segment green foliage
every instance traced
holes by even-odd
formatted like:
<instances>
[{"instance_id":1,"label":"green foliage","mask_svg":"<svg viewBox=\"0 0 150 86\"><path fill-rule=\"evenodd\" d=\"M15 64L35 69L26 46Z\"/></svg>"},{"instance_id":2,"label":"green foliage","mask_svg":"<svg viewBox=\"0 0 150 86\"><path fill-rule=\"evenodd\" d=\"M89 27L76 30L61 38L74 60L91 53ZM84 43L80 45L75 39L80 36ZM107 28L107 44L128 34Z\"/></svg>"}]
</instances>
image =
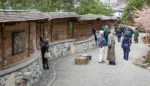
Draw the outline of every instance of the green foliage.
<instances>
[{"instance_id":1,"label":"green foliage","mask_svg":"<svg viewBox=\"0 0 150 86\"><path fill-rule=\"evenodd\" d=\"M97 0L81 0L77 3L79 3L79 5L76 9L75 7L75 11L79 14L83 15L84 14L92 13L95 14L101 14L108 15L109 16L113 14L115 12L113 10L105 6L106 5L99 4L99 1Z\"/></svg>"},{"instance_id":2,"label":"green foliage","mask_svg":"<svg viewBox=\"0 0 150 86\"><path fill-rule=\"evenodd\" d=\"M41 11L47 12L54 11L72 11L74 7L74 3L73 0L1 0L0 3L0 9L9 9L7 8L11 7L11 9L16 9L14 10L18 9L20 10L25 9L23 10L30 9L37 9Z\"/></svg>"},{"instance_id":3,"label":"green foliage","mask_svg":"<svg viewBox=\"0 0 150 86\"><path fill-rule=\"evenodd\" d=\"M107 15L109 16L113 14L114 12L111 8L104 6L106 5L101 5L99 2L99 0L75 0L77 1L73 0L1 0L0 3L0 9L11 9L9 8L16 10L22 10L35 9L45 12L55 12L57 11L70 12L74 11L78 13L79 14L88 14L86 13L101 14ZM76 9L74 6L75 3L79 3L79 5Z\"/></svg>"}]
</instances>

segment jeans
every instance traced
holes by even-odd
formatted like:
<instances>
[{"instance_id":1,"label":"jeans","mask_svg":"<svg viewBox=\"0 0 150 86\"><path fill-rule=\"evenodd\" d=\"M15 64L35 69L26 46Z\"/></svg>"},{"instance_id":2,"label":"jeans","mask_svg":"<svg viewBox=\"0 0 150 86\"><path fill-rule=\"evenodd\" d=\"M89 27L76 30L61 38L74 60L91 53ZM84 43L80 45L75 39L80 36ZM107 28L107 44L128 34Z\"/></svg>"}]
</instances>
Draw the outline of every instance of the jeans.
<instances>
[{"instance_id":1,"label":"jeans","mask_svg":"<svg viewBox=\"0 0 150 86\"><path fill-rule=\"evenodd\" d=\"M119 43L121 40L121 35L117 35L118 41Z\"/></svg>"},{"instance_id":2,"label":"jeans","mask_svg":"<svg viewBox=\"0 0 150 86\"><path fill-rule=\"evenodd\" d=\"M104 36L107 46L108 44L108 36Z\"/></svg>"},{"instance_id":3,"label":"jeans","mask_svg":"<svg viewBox=\"0 0 150 86\"><path fill-rule=\"evenodd\" d=\"M124 59L127 60L128 60L129 55L129 51L125 51L124 49Z\"/></svg>"}]
</instances>

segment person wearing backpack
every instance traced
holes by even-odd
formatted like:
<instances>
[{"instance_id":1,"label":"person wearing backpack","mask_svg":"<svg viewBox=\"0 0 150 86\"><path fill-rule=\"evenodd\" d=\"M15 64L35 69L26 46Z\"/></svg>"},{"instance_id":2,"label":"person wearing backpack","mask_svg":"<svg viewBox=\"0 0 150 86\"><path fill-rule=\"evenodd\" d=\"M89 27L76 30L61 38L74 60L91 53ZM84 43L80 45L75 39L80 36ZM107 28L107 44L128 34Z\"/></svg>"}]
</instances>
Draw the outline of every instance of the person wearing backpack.
<instances>
[{"instance_id":1,"label":"person wearing backpack","mask_svg":"<svg viewBox=\"0 0 150 86\"><path fill-rule=\"evenodd\" d=\"M110 33L110 30L107 25L106 25L104 29L104 37L106 41L107 46L108 44L108 37Z\"/></svg>"}]
</instances>

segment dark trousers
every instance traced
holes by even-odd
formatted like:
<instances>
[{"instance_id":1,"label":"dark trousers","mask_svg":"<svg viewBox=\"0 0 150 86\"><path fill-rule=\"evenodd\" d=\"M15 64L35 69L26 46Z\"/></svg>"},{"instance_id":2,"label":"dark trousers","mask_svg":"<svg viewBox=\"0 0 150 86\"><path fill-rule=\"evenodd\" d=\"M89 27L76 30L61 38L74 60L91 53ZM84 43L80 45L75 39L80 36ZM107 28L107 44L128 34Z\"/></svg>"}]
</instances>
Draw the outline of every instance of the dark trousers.
<instances>
[{"instance_id":1,"label":"dark trousers","mask_svg":"<svg viewBox=\"0 0 150 86\"><path fill-rule=\"evenodd\" d=\"M129 55L129 51L124 50L124 59L127 60L128 60Z\"/></svg>"},{"instance_id":2,"label":"dark trousers","mask_svg":"<svg viewBox=\"0 0 150 86\"><path fill-rule=\"evenodd\" d=\"M44 54L46 53L42 52L42 58L43 68L45 69L49 69L48 60L48 59L44 57Z\"/></svg>"}]
</instances>

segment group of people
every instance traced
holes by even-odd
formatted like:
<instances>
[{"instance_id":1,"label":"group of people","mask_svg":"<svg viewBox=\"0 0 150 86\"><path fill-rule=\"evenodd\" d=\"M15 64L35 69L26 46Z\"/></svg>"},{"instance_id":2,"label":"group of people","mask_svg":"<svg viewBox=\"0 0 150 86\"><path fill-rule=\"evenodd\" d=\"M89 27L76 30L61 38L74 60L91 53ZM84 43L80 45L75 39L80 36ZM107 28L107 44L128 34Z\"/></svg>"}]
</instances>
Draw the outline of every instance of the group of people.
<instances>
[{"instance_id":1,"label":"group of people","mask_svg":"<svg viewBox=\"0 0 150 86\"><path fill-rule=\"evenodd\" d=\"M93 32L95 32L94 35L96 43L97 45L98 43L99 51L99 63L105 63L104 58L107 57L107 61L108 59L110 65L116 65L115 60L116 59L115 56L115 33L108 28L108 26L105 26L104 28L103 26L99 33L99 35L96 35L96 33L93 29ZM132 28L120 26L116 32L116 35L118 39L118 42L121 42L121 37L123 37L121 45L121 47L123 50L124 54L123 58L126 60L128 60L130 49L130 47L132 43L132 38L134 34L134 39L135 43L138 43L138 39L139 35L138 28L135 28L135 30L131 29Z\"/></svg>"}]
</instances>

